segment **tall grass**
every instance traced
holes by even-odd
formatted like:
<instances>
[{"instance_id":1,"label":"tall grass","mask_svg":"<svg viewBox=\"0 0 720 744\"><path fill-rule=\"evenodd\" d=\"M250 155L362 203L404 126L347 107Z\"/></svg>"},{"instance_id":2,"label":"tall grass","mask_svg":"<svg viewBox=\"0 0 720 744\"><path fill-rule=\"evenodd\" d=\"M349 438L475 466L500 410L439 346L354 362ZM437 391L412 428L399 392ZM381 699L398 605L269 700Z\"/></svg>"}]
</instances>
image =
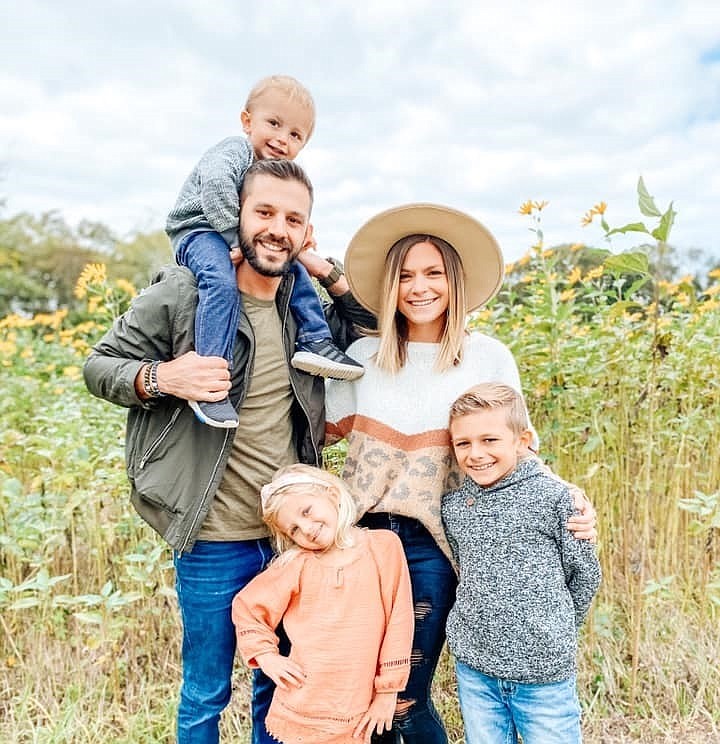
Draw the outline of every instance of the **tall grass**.
<instances>
[{"instance_id":1,"label":"tall grass","mask_svg":"<svg viewBox=\"0 0 720 744\"><path fill-rule=\"evenodd\" d=\"M580 276L557 255L538 246L525 257L494 304L476 316L472 324L506 341L517 358L542 452L559 474L585 488L598 511L604 582L582 637L579 683L588 741L717 741L720 715L720 671L718 528L720 524L720 369L717 352L720 324L718 272L704 293L687 283L657 285L656 295L628 292L634 279L597 269ZM101 274L86 275L85 292L96 298L85 315L71 318L62 312L28 319L10 316L0 321L0 443L0 742L164 742L172 739L179 672L179 628L169 553L130 509L122 456L124 412L87 395L79 376L88 345L130 298ZM235 697L222 723L227 741L247 741L247 678L238 664ZM450 662L444 657L434 690L455 742L463 741ZM107 289L113 305L101 302Z\"/></svg>"}]
</instances>

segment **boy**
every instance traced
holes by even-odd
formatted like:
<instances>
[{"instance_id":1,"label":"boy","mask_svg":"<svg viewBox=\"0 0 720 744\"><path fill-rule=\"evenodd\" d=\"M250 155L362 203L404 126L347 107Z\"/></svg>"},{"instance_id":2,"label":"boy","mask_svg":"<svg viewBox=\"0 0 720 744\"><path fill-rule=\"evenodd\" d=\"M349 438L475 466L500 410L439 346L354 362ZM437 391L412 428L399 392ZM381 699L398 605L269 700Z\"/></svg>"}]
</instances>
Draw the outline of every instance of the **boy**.
<instances>
[{"instance_id":1,"label":"boy","mask_svg":"<svg viewBox=\"0 0 720 744\"><path fill-rule=\"evenodd\" d=\"M166 227L178 262L193 271L198 282L199 299L195 322L195 350L199 355L223 357L231 367L233 343L241 310L241 300L229 251L239 246L245 260L267 276L276 276L285 271L288 247L274 237L272 216L268 214L264 245L271 245L277 257L277 262L258 262L255 246L245 245L238 237L239 193L245 173L254 159L295 159L312 134L315 118L314 103L309 91L296 80L287 76L272 76L259 81L251 90L241 115L241 122L246 137L228 137L206 152L187 178L168 217ZM293 366L309 373L343 379L355 379L363 374L364 368L334 345L318 298L307 272L297 261L291 267L295 282L289 306L297 322L296 351L291 360ZM228 397L218 402L188 401L200 422L219 428L235 428L238 424L237 414ZM331 286L338 278L337 266L321 284Z\"/></svg>"},{"instance_id":2,"label":"boy","mask_svg":"<svg viewBox=\"0 0 720 744\"><path fill-rule=\"evenodd\" d=\"M592 543L572 538L564 525L575 509L567 485L548 475L529 449L533 439L522 395L502 383L487 383L471 388L453 403L449 417L450 438L458 464L466 477L460 488L443 496L442 519L460 574L456 600L447 621L448 644L456 659L459 698L464 721L467 744L517 742L519 732L525 744L571 744L581 741L580 712L575 686L577 634L600 582L600 568Z\"/></svg>"}]
</instances>

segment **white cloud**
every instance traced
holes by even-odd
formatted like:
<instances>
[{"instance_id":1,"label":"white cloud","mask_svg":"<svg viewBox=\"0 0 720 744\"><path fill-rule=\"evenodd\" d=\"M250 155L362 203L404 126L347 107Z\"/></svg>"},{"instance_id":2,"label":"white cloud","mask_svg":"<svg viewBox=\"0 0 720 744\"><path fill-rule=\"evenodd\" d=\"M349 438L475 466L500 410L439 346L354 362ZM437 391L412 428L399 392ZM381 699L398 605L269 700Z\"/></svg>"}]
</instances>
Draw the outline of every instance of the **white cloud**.
<instances>
[{"instance_id":1,"label":"white cloud","mask_svg":"<svg viewBox=\"0 0 720 744\"><path fill-rule=\"evenodd\" d=\"M6 211L59 209L71 222L86 217L107 222L117 233L160 226L191 165L210 144L239 130L237 117L251 83L272 71L293 74L309 86L319 106L316 134L301 158L316 186L315 226L328 251L339 256L355 229L376 211L404 201L432 200L466 209L487 222L511 259L521 254L533 239L517 209L526 198L550 200L543 218L548 243L581 240L600 244L599 232L580 228L581 215L601 198L609 203L608 216L618 223L636 219L635 185L641 173L661 205L674 198L679 212L673 238L676 243L718 252L713 223L720 190L715 163L720 134L720 5L708 0L674 3L633 0L596 4L556 0L544 4L395 1L336 2L273 0L251 6L227 1L54 3L31 0L15 5L1 31L0 95L4 104L0 119L0 193L7 196Z\"/></svg>"}]
</instances>

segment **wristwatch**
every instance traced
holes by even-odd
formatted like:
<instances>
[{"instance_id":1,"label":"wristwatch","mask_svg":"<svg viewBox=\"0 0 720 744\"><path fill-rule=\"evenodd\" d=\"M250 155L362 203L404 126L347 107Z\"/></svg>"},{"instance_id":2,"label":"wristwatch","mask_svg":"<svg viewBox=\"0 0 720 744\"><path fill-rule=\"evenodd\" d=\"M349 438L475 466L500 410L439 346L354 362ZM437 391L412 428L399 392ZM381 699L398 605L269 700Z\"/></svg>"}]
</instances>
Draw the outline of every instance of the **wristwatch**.
<instances>
[{"instance_id":1,"label":"wristwatch","mask_svg":"<svg viewBox=\"0 0 720 744\"><path fill-rule=\"evenodd\" d=\"M327 276L318 278L318 282L323 288L327 289L336 283L344 273L343 266L338 260L328 256L326 260L333 264L333 267Z\"/></svg>"}]
</instances>

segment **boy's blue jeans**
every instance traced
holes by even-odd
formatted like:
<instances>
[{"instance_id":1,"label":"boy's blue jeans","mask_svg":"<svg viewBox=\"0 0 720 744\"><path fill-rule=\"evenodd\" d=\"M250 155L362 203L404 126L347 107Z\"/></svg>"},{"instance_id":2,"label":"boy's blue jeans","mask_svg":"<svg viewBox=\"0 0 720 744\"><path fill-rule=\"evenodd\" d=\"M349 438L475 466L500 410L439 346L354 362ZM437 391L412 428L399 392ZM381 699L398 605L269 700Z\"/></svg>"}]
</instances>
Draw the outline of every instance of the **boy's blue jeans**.
<instances>
[{"instance_id":1,"label":"boy's blue jeans","mask_svg":"<svg viewBox=\"0 0 720 744\"><path fill-rule=\"evenodd\" d=\"M218 744L220 715L231 699L231 677L236 647L235 629L231 617L231 604L236 593L265 568L273 555L268 539L231 542L197 541L190 553L174 554L177 596L183 623L182 666L183 678L179 703L177 744ZM277 744L266 732L264 722L275 689L272 681L257 670L253 678L252 710L253 730L251 744Z\"/></svg>"},{"instance_id":2,"label":"boy's blue jeans","mask_svg":"<svg viewBox=\"0 0 720 744\"><path fill-rule=\"evenodd\" d=\"M181 242L176 251L176 259L178 263L190 269L196 277L199 296L195 322L195 350L199 355L224 357L231 365L233 347L241 310L241 297L237 286L236 273L229 256L229 246L218 232L191 232ZM291 272L295 279L290 300L290 308L297 325L296 343L304 343L332 338L319 298L306 269L297 260L291 263Z\"/></svg>"},{"instance_id":3,"label":"boy's blue jeans","mask_svg":"<svg viewBox=\"0 0 720 744\"><path fill-rule=\"evenodd\" d=\"M580 723L580 709L576 692L575 677L555 683L537 684L519 683L488 676L458 661L456 665L459 698L465 729L465 744L518 744L518 732L522 737L524 744L578 744L582 741Z\"/></svg>"},{"instance_id":4,"label":"boy's blue jeans","mask_svg":"<svg viewBox=\"0 0 720 744\"><path fill-rule=\"evenodd\" d=\"M448 559L440 549L432 536L418 520L388 513L368 513L359 521L363 527L391 529L400 537L408 564L415 612L415 624L409 681L404 691L398 695L398 709L394 719L392 731L381 735L373 734L373 744L396 744L401 734L404 744L447 744L448 738L442 720L431 699L431 685L444 643L446 619L455 599L456 575Z\"/></svg>"}]
</instances>

